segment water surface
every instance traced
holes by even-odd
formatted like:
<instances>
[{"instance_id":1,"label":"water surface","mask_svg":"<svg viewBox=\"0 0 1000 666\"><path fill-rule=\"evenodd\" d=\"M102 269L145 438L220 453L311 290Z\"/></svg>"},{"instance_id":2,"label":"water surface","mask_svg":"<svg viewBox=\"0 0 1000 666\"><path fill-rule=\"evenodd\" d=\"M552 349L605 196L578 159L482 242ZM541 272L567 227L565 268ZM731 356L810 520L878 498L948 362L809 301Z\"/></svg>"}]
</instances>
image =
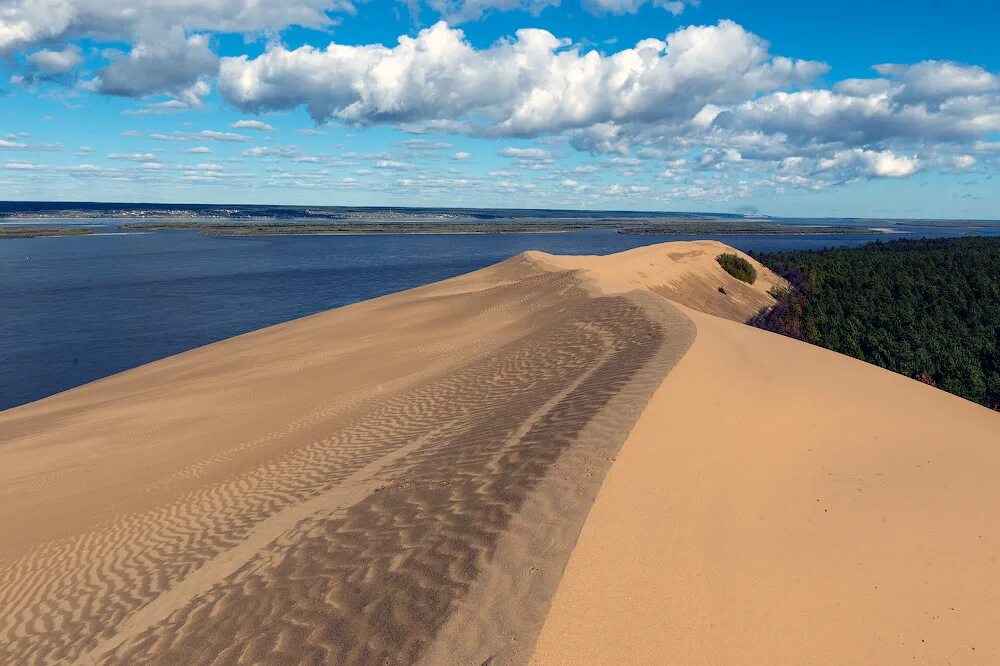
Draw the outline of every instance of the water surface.
<instances>
[{"instance_id":1,"label":"water surface","mask_svg":"<svg viewBox=\"0 0 1000 666\"><path fill-rule=\"evenodd\" d=\"M487 266L524 250L537 249L556 253L603 254L670 240L690 240L691 236L623 235L606 229L561 233L537 234L357 235L250 237L208 237L185 231L8 240L0 241L0 410L32 401L154 360L272 324L435 281ZM717 236L719 240L744 250L764 251L861 244L877 237L867 233L799 236ZM918 235L961 235L961 229L923 229Z\"/></svg>"}]
</instances>

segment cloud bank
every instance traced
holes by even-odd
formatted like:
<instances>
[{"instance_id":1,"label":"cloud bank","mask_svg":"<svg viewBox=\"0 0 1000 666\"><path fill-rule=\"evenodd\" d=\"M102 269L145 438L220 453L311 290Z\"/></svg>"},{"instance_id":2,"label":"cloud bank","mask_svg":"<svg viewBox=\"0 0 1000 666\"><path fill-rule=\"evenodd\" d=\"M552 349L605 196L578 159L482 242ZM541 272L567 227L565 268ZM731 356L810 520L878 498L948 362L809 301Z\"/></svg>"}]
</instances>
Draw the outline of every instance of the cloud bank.
<instances>
[{"instance_id":1,"label":"cloud bank","mask_svg":"<svg viewBox=\"0 0 1000 666\"><path fill-rule=\"evenodd\" d=\"M463 32L442 21L412 37L401 37L394 48L379 45L347 46L334 43L321 50L307 45L291 51L276 45L257 58L223 58L220 69L219 90L229 102L250 113L304 106L317 122L333 119L360 124L434 122L459 123L469 133L532 136L608 122L625 123L688 119L708 103L734 103L762 92L807 83L827 69L822 63L771 56L766 42L729 20L713 26L688 27L674 32L665 39L646 39L631 48L606 56L594 50L584 51L544 30L525 29L489 48L477 50L465 40Z\"/></svg>"},{"instance_id":2,"label":"cloud bank","mask_svg":"<svg viewBox=\"0 0 1000 666\"><path fill-rule=\"evenodd\" d=\"M519 10L537 13L558 5L558 0L425 0L418 6L449 19L397 39L394 45L329 43L326 47L282 45L280 32L293 24L323 30L335 25L337 14L361 11L353 0L145 0L0 0L0 52L21 68L9 81L28 89L56 86L145 101L129 115L162 114L203 106L215 86L224 104L250 115L305 109L317 124L342 123L360 127L390 125L421 136L399 144L408 154L374 162L374 169L394 171L411 165L405 160L454 148L445 138L462 135L504 141L494 152L523 171L551 169L566 151L586 152L624 178L632 178L648 164L656 164L660 183L685 184L688 197L717 191L705 183L737 177L774 187L815 189L870 178L906 178L926 170L954 173L994 169L1000 161L1000 76L979 66L947 61L873 64L871 76L827 83L828 65L773 52L769 42L732 21L689 26L605 51L538 29L523 29L488 46L475 46L457 25L493 12ZM684 17L698 2L677 0L583 0L585 10L604 16L634 13L648 4ZM269 38L266 50L258 56L217 57L220 33ZM155 141L248 142L251 136L207 130L147 135ZM244 156L307 160L299 148L251 147ZM265 140L278 132L270 123L248 118L227 123ZM587 192L586 174L561 174L562 187ZM5 151L30 151L28 144L15 137L0 143ZM451 151L451 162L471 159L468 151ZM519 140L535 141L536 146L511 145Z\"/></svg>"}]
</instances>

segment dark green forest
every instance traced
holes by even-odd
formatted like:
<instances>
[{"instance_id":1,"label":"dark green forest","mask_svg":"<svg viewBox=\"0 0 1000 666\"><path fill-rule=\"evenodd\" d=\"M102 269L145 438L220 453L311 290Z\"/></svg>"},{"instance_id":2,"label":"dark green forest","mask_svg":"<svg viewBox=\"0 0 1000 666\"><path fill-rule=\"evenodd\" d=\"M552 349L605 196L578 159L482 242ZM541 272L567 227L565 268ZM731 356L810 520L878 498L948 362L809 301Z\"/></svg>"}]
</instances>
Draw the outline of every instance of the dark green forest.
<instances>
[{"instance_id":1,"label":"dark green forest","mask_svg":"<svg viewBox=\"0 0 1000 666\"><path fill-rule=\"evenodd\" d=\"M902 240L871 243L860 247L759 254L753 256L789 281L793 289L778 294L777 306L750 319L750 324L838 351L924 382L994 409L1000 409L1000 238L968 237L951 239Z\"/></svg>"}]
</instances>

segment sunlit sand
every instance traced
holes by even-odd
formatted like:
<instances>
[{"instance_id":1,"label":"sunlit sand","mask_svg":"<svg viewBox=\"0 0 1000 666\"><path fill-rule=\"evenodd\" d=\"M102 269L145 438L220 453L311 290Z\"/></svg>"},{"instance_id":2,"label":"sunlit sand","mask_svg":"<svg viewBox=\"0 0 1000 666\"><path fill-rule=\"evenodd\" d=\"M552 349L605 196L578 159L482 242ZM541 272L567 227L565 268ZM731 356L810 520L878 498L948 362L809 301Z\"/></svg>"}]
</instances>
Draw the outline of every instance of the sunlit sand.
<instances>
[{"instance_id":1,"label":"sunlit sand","mask_svg":"<svg viewBox=\"0 0 1000 666\"><path fill-rule=\"evenodd\" d=\"M760 264L753 286L730 277L714 259L732 249L714 241L653 245L606 257L564 257L531 252L465 276L279 325L185 353L0 414L0 663L397 663L401 664L626 663L994 662L1000 655L993 619L1000 610L997 581L1000 415L932 388L837 354L739 324L773 300L767 290L784 283Z\"/></svg>"}]
</instances>

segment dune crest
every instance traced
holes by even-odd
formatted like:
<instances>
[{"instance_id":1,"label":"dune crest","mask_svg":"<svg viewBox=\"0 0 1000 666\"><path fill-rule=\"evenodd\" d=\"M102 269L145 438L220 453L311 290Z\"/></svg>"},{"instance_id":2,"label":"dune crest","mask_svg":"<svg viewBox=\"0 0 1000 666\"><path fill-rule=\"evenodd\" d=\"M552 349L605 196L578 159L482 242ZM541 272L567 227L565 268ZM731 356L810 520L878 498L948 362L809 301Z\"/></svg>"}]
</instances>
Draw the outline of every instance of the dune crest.
<instances>
[{"instance_id":1,"label":"dune crest","mask_svg":"<svg viewBox=\"0 0 1000 666\"><path fill-rule=\"evenodd\" d=\"M648 293L591 294L580 271L544 269L527 258L517 257L475 273L240 336L114 376L0 415L0 663L174 663L231 662L412 663L421 658L458 662L525 661L565 562L604 474L649 397L693 340L691 321L671 304Z\"/></svg>"},{"instance_id":2,"label":"dune crest","mask_svg":"<svg viewBox=\"0 0 1000 666\"><path fill-rule=\"evenodd\" d=\"M610 255L585 256L555 255L536 251L526 252L524 256L551 270L580 270L601 294L626 293L635 288L648 291L698 311L742 322L776 302L769 290L788 288L786 281L748 255L718 241L679 241L640 247ZM717 262L717 257L725 253L738 255L750 262L757 270L757 280L751 285L732 277ZM725 288L726 294L719 293L719 287Z\"/></svg>"},{"instance_id":3,"label":"dune crest","mask_svg":"<svg viewBox=\"0 0 1000 666\"><path fill-rule=\"evenodd\" d=\"M533 251L467 275L254 332L151 364L0 414L0 663L380 663L407 664L688 663L951 660L1000 657L989 622L996 613L995 544L1000 543L993 478L1000 469L1000 416L947 394L845 357L739 324L774 301L768 291L785 283L758 263L753 286L732 278L715 261L729 246L702 240L645 247L605 257L563 257Z\"/></svg>"}]
</instances>

